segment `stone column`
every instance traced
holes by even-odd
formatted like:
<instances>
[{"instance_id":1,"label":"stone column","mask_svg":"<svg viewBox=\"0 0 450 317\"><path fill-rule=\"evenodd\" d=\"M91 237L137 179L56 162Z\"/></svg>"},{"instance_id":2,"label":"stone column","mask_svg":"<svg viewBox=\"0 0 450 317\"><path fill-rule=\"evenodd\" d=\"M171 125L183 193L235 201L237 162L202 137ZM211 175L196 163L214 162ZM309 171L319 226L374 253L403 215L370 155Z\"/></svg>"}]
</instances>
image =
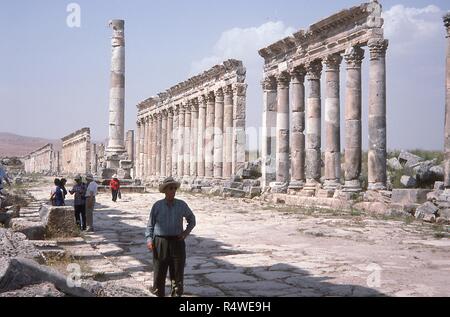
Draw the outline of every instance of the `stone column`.
<instances>
[{"instance_id":1,"label":"stone column","mask_svg":"<svg viewBox=\"0 0 450 317\"><path fill-rule=\"evenodd\" d=\"M198 138L198 99L194 99L193 101L192 99L191 112L191 130L190 137L191 135L191 140L190 147L191 145L190 154L190 176L193 178L197 177L197 160Z\"/></svg>"},{"instance_id":2,"label":"stone column","mask_svg":"<svg viewBox=\"0 0 450 317\"><path fill-rule=\"evenodd\" d=\"M224 103L224 96L223 89L221 88L215 92L215 110L214 133L214 179L221 179L223 170L223 125Z\"/></svg>"},{"instance_id":3,"label":"stone column","mask_svg":"<svg viewBox=\"0 0 450 317\"><path fill-rule=\"evenodd\" d=\"M155 119L154 115L150 115L149 117L149 121L148 128L149 129L148 138L147 143L148 141L148 153L147 157L148 163L148 168L146 176L149 178L154 175L153 168L153 158L154 152L153 147L154 131L155 123L154 125Z\"/></svg>"},{"instance_id":4,"label":"stone column","mask_svg":"<svg viewBox=\"0 0 450 317\"><path fill-rule=\"evenodd\" d=\"M325 112L325 133L326 137L325 156L325 181L324 188L328 190L335 190L340 183L341 174L340 127L340 67L342 60L341 54L334 54L327 57L324 61L326 65L326 89Z\"/></svg>"},{"instance_id":5,"label":"stone column","mask_svg":"<svg viewBox=\"0 0 450 317\"><path fill-rule=\"evenodd\" d=\"M347 67L346 96L345 121L345 135L346 139L345 156L345 180L344 191L349 192L359 192L362 190L360 181L361 167L362 143L361 118L362 105L361 66L364 56L364 50L359 47L350 47L345 53L344 57L346 61Z\"/></svg>"},{"instance_id":6,"label":"stone column","mask_svg":"<svg viewBox=\"0 0 450 317\"><path fill-rule=\"evenodd\" d=\"M161 156L160 169L160 176L162 177L166 177L167 175L166 171L167 147L167 128L168 114L167 110L163 110L162 112L161 131L161 147L160 154L161 152L160 158Z\"/></svg>"},{"instance_id":7,"label":"stone column","mask_svg":"<svg viewBox=\"0 0 450 317\"><path fill-rule=\"evenodd\" d=\"M144 153L145 143L145 132L146 124L144 119L141 119L140 122L141 126L140 135L140 152L139 161L140 175L140 179L143 179L145 175L144 172L144 157L145 151Z\"/></svg>"},{"instance_id":8,"label":"stone column","mask_svg":"<svg viewBox=\"0 0 450 317\"><path fill-rule=\"evenodd\" d=\"M150 116L149 118L148 116L144 118L144 129L143 148L144 148L143 153L143 178L146 178L149 174L149 143L150 136L149 131L150 131L149 127L150 121Z\"/></svg>"},{"instance_id":9,"label":"stone column","mask_svg":"<svg viewBox=\"0 0 450 317\"><path fill-rule=\"evenodd\" d=\"M152 132L152 141L151 152L152 150L151 157L151 169L153 178L157 177L157 155L160 153L157 153L157 149L158 127L159 115L160 114L156 113L153 115Z\"/></svg>"},{"instance_id":10,"label":"stone column","mask_svg":"<svg viewBox=\"0 0 450 317\"><path fill-rule=\"evenodd\" d=\"M97 148L96 144L92 143L91 144L90 156L91 160L90 164L91 166L91 172L92 174L96 174L97 172Z\"/></svg>"},{"instance_id":11,"label":"stone column","mask_svg":"<svg viewBox=\"0 0 450 317\"><path fill-rule=\"evenodd\" d=\"M191 130L191 101L188 101L188 102L185 107L185 119L184 140L184 176L189 179L190 173L190 150L191 134L190 136Z\"/></svg>"},{"instance_id":12,"label":"stone column","mask_svg":"<svg viewBox=\"0 0 450 317\"><path fill-rule=\"evenodd\" d=\"M266 77L262 83L263 91L263 109L261 153L262 163L261 167L262 177L262 186L267 187L276 180L275 156L276 150L276 139L275 135L277 107L277 90L276 79L273 77Z\"/></svg>"},{"instance_id":13,"label":"stone column","mask_svg":"<svg viewBox=\"0 0 450 317\"><path fill-rule=\"evenodd\" d=\"M180 180L184 175L184 141L185 119L185 110L184 105L180 105L179 109L179 113L178 124L179 122L178 131L178 154L177 171L177 175Z\"/></svg>"},{"instance_id":14,"label":"stone column","mask_svg":"<svg viewBox=\"0 0 450 317\"><path fill-rule=\"evenodd\" d=\"M214 131L215 109L215 99L214 92L209 92L207 101L206 118L205 143L204 149L205 151L205 179L212 179L214 174L214 165L213 161L214 153Z\"/></svg>"},{"instance_id":15,"label":"stone column","mask_svg":"<svg viewBox=\"0 0 450 317\"><path fill-rule=\"evenodd\" d=\"M305 181L305 101L305 89L304 82L306 71L302 68L298 68L291 72L292 105L292 129L291 152L291 180L289 188L294 190L298 190L303 188Z\"/></svg>"},{"instance_id":16,"label":"stone column","mask_svg":"<svg viewBox=\"0 0 450 317\"><path fill-rule=\"evenodd\" d=\"M126 134L126 143L128 159L129 160L133 162L134 160L134 151L135 153L134 146L134 132L133 130L129 130Z\"/></svg>"},{"instance_id":17,"label":"stone column","mask_svg":"<svg viewBox=\"0 0 450 317\"><path fill-rule=\"evenodd\" d=\"M178 150L179 144L178 140L179 136L179 106L177 105L178 106L173 106L174 116L173 122L172 141L172 176L177 178L178 174Z\"/></svg>"},{"instance_id":18,"label":"stone column","mask_svg":"<svg viewBox=\"0 0 450 317\"><path fill-rule=\"evenodd\" d=\"M368 44L370 52L369 97L369 141L368 164L368 190L385 190L387 187L387 168L386 164L387 156L387 140L386 117L386 62L385 58L388 45L388 41L381 39L372 39Z\"/></svg>"},{"instance_id":19,"label":"stone column","mask_svg":"<svg viewBox=\"0 0 450 317\"><path fill-rule=\"evenodd\" d=\"M290 177L289 172L290 168L289 155L289 138L290 134L289 123L289 90L290 78L288 72L282 72L277 78L277 94L278 98L277 109L277 121L276 140L277 144L276 161L276 181L281 186L285 187L289 181Z\"/></svg>"},{"instance_id":20,"label":"stone column","mask_svg":"<svg viewBox=\"0 0 450 317\"><path fill-rule=\"evenodd\" d=\"M233 141L233 91L231 86L226 86L224 93L224 139L223 172L223 178L226 179L230 178L232 174L232 170L233 146L232 147Z\"/></svg>"},{"instance_id":21,"label":"stone column","mask_svg":"<svg viewBox=\"0 0 450 317\"><path fill-rule=\"evenodd\" d=\"M444 16L444 23L446 28L447 38L447 45L446 68L446 93L445 116L445 146L444 150L445 154L445 159L444 184L446 189L450 188L450 12Z\"/></svg>"},{"instance_id":22,"label":"stone column","mask_svg":"<svg viewBox=\"0 0 450 317\"><path fill-rule=\"evenodd\" d=\"M108 156L121 154L126 152L124 144L124 122L125 90L125 54L124 21L122 20L112 20L108 23L113 30L112 43L111 74L109 112L109 136L107 150ZM112 163L108 161L108 168L118 168L118 163Z\"/></svg>"},{"instance_id":23,"label":"stone column","mask_svg":"<svg viewBox=\"0 0 450 317\"><path fill-rule=\"evenodd\" d=\"M233 100L233 150L232 173L235 174L241 169L243 168L246 160L246 130L245 132L246 124L246 96L247 84L241 83L237 83L233 85L234 102Z\"/></svg>"},{"instance_id":24,"label":"stone column","mask_svg":"<svg viewBox=\"0 0 450 317\"><path fill-rule=\"evenodd\" d=\"M307 196L314 195L318 186L320 185L321 171L321 88L321 81L322 65L321 61L315 61L307 65L307 75L309 83L309 95L307 101L307 120L306 127L307 131L306 138L306 182L302 194Z\"/></svg>"},{"instance_id":25,"label":"stone column","mask_svg":"<svg viewBox=\"0 0 450 317\"><path fill-rule=\"evenodd\" d=\"M173 139L172 141L173 132L174 116L173 109L169 109L168 112L167 126L166 137L166 176L172 176L172 158L173 152L172 154Z\"/></svg>"},{"instance_id":26,"label":"stone column","mask_svg":"<svg viewBox=\"0 0 450 317\"><path fill-rule=\"evenodd\" d=\"M141 125L139 119L136 123L137 127L136 142L136 147L135 169L135 178L141 178L141 171L140 167L141 151L140 146L141 148Z\"/></svg>"},{"instance_id":27,"label":"stone column","mask_svg":"<svg viewBox=\"0 0 450 317\"><path fill-rule=\"evenodd\" d=\"M202 95L199 99L199 111L198 134L198 153L197 151L198 159L197 158L198 165L197 169L198 171L198 178L205 178L205 140L206 120L206 116L207 100L206 96Z\"/></svg>"}]
</instances>

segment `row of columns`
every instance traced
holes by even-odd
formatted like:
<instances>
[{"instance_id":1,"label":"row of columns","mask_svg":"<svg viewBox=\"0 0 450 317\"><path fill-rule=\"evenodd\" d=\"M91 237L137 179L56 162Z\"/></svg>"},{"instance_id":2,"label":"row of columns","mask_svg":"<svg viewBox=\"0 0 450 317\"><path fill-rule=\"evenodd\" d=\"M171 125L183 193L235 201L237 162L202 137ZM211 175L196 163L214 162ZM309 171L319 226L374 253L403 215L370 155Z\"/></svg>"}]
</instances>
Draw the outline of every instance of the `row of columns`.
<instances>
[{"instance_id":1,"label":"row of columns","mask_svg":"<svg viewBox=\"0 0 450 317\"><path fill-rule=\"evenodd\" d=\"M183 103L161 110L157 110L137 122L137 133L138 137L136 161L137 177L143 179L166 176L213 179L225 179L236 173L243 165L245 161L245 97L247 84L238 84L229 85Z\"/></svg>"},{"instance_id":2,"label":"row of columns","mask_svg":"<svg viewBox=\"0 0 450 317\"><path fill-rule=\"evenodd\" d=\"M345 179L344 190L357 192L361 190L360 184L362 143L361 114L362 110L361 67L365 51L357 45L346 50L344 54L333 54L322 60L316 60L292 70L280 72L277 77L268 77L263 81L264 99L262 156L265 163L262 168L264 186L269 186L272 181L280 185L287 184L293 189L300 189L309 194L314 194L321 180L322 155L321 148L322 135L321 131L322 113L321 79L324 63L326 76L325 80L326 86L325 107L324 111L325 117L325 181L322 188L332 190L340 184L341 175L340 112L340 65L344 58L346 64L347 78L345 89L346 98L345 111ZM369 40L370 59L369 102L369 189L386 189L386 74L385 57L388 41L383 39ZM309 84L309 94L305 95L305 77ZM290 103L291 105L292 131L290 131ZM275 126L275 136L271 131ZM291 89L292 103L289 99Z\"/></svg>"}]
</instances>

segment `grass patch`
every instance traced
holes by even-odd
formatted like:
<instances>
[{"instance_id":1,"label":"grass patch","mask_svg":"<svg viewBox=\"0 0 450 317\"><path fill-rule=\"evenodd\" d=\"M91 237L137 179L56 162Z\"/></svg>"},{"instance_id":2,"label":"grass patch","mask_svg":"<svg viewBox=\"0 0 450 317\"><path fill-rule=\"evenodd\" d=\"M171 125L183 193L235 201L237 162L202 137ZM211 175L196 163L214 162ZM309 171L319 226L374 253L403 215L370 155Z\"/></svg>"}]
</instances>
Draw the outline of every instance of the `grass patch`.
<instances>
[{"instance_id":1,"label":"grass patch","mask_svg":"<svg viewBox=\"0 0 450 317\"><path fill-rule=\"evenodd\" d=\"M76 258L66 251L63 256L46 256L46 265L53 268L66 276L74 271L68 271L68 266L71 264L77 264L80 268L82 274L84 275L88 274L89 275L93 273L85 261Z\"/></svg>"}]
</instances>

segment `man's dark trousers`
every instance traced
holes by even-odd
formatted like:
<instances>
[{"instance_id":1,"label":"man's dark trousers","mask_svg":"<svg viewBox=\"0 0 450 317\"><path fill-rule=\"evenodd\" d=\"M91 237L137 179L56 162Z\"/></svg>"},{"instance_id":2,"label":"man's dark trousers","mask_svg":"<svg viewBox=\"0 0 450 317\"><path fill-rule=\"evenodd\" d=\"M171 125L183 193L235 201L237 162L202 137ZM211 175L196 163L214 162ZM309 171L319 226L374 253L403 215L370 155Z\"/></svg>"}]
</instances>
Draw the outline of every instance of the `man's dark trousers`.
<instances>
[{"instance_id":1,"label":"man's dark trousers","mask_svg":"<svg viewBox=\"0 0 450 317\"><path fill-rule=\"evenodd\" d=\"M185 245L185 240L179 240L175 237L164 237L156 236L153 240L153 261L154 279L152 292L159 297L165 297L165 282L167 274L169 268L172 289L171 294L173 296L183 296L183 288L184 270L186 258Z\"/></svg>"},{"instance_id":2,"label":"man's dark trousers","mask_svg":"<svg viewBox=\"0 0 450 317\"><path fill-rule=\"evenodd\" d=\"M112 190L112 201L115 202L117 201L118 193L120 191L116 190Z\"/></svg>"},{"instance_id":3,"label":"man's dark trousers","mask_svg":"<svg viewBox=\"0 0 450 317\"><path fill-rule=\"evenodd\" d=\"M82 205L76 205L74 206L76 222L78 227L82 230L86 230L86 215L85 206L84 204Z\"/></svg>"}]
</instances>

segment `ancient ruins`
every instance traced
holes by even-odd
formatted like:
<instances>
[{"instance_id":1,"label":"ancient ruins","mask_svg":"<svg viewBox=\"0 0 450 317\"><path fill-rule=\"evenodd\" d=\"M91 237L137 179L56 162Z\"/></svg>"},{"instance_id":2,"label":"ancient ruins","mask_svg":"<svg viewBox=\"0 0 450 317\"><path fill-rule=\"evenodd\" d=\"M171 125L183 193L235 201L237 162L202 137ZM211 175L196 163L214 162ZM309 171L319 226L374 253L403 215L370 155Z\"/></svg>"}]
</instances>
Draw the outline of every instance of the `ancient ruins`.
<instances>
[{"instance_id":1,"label":"ancient ruins","mask_svg":"<svg viewBox=\"0 0 450 317\"><path fill-rule=\"evenodd\" d=\"M446 64L446 92L445 115L445 144L444 148L445 156L445 181L444 179L445 188L450 188L450 13L444 16L444 23L446 30L447 45Z\"/></svg>"},{"instance_id":2,"label":"ancient ruins","mask_svg":"<svg viewBox=\"0 0 450 317\"><path fill-rule=\"evenodd\" d=\"M91 145L90 128L84 128L62 138L63 146L61 156L61 173L65 175L70 175L83 174L90 173L91 169Z\"/></svg>"},{"instance_id":3,"label":"ancient ruins","mask_svg":"<svg viewBox=\"0 0 450 317\"><path fill-rule=\"evenodd\" d=\"M157 180L161 177L174 176L186 182L220 180L226 179L235 173L245 163L245 138L246 88L245 79L246 71L241 61L233 60L227 60L221 65L217 65L203 73L177 85L158 95L141 102L138 106L136 165L136 177L145 180Z\"/></svg>"},{"instance_id":4,"label":"ancient ruins","mask_svg":"<svg viewBox=\"0 0 450 317\"><path fill-rule=\"evenodd\" d=\"M29 154L22 159L24 163L24 168L25 172L30 174L34 173L47 174L58 174L60 171L60 152L53 150L53 144L48 144L44 146Z\"/></svg>"},{"instance_id":5,"label":"ancient ruins","mask_svg":"<svg viewBox=\"0 0 450 317\"><path fill-rule=\"evenodd\" d=\"M264 91L263 138L262 156L263 160L263 185L282 192L288 189L307 196L317 195L322 188L326 191L325 196L330 198L340 186L341 171L340 118L341 109L340 100L341 84L339 78L340 64L344 58L347 71L345 116L345 183L342 192L356 193L362 190L359 178L361 173L362 134L361 129L361 64L365 54L364 47L368 47L370 58L369 109L369 189L386 189L386 90L385 57L388 41L383 38L383 21L381 17L381 6L375 1L342 11L312 25L309 29L300 31L259 51L265 61L263 87ZM325 153L325 183L321 184L321 137L322 125L321 110L323 98L325 109L325 124L326 143L323 148ZM322 98L320 89L323 66L325 64L326 86L326 95ZM305 94L305 77L310 85ZM288 125L292 117L292 135ZM292 89L291 113L289 95Z\"/></svg>"}]
</instances>

